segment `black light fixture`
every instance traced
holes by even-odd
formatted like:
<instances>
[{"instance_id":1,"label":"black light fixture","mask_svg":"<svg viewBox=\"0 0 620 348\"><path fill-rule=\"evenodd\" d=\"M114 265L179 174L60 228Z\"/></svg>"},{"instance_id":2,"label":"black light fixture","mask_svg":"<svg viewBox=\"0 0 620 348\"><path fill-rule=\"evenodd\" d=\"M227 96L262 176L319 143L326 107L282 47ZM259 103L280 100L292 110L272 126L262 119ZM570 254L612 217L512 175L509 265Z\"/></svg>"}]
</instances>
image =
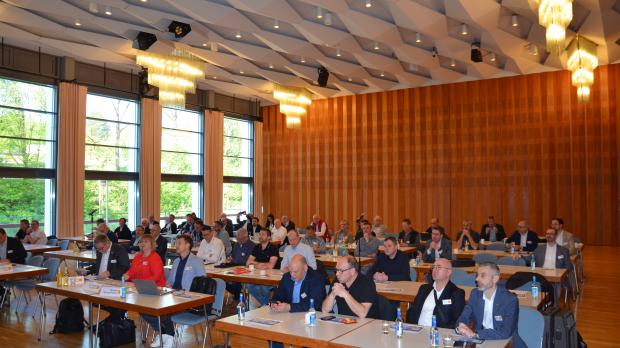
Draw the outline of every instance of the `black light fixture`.
<instances>
[{"instance_id":1,"label":"black light fixture","mask_svg":"<svg viewBox=\"0 0 620 348\"><path fill-rule=\"evenodd\" d=\"M133 42L133 48L145 51L146 50L147 50L157 41L157 37L153 34L144 32L139 32L136 38Z\"/></svg>"},{"instance_id":2,"label":"black light fixture","mask_svg":"<svg viewBox=\"0 0 620 348\"><path fill-rule=\"evenodd\" d=\"M190 24L180 22L176 21L172 21L169 26L168 29L169 32L174 34L175 38L180 38L184 37L191 31L191 27Z\"/></svg>"},{"instance_id":3,"label":"black light fixture","mask_svg":"<svg viewBox=\"0 0 620 348\"><path fill-rule=\"evenodd\" d=\"M474 42L471 46L471 56L470 54L471 61L478 63L483 61L482 51L480 49L480 43L478 42Z\"/></svg>"},{"instance_id":4,"label":"black light fixture","mask_svg":"<svg viewBox=\"0 0 620 348\"><path fill-rule=\"evenodd\" d=\"M318 68L318 77L317 82L319 86L324 87L328 84L327 83L329 76L329 71L324 67L322 66Z\"/></svg>"}]
</instances>

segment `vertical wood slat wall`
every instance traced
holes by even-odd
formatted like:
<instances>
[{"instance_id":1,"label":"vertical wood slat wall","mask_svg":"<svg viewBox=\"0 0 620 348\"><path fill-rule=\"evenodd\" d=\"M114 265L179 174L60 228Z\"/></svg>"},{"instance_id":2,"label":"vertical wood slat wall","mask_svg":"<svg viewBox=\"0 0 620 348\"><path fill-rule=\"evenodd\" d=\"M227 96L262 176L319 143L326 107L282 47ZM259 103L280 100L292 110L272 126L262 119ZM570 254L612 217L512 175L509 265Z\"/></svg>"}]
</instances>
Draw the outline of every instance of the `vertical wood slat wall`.
<instances>
[{"instance_id":1,"label":"vertical wood slat wall","mask_svg":"<svg viewBox=\"0 0 620 348\"><path fill-rule=\"evenodd\" d=\"M518 220L527 219L533 229L541 234L555 215L564 218L566 228L591 245L619 245L619 142L620 64L599 67L596 71L590 104L577 103L575 88L570 87L570 72L563 71L333 98L314 101L300 129L286 129L284 115L279 114L277 105L262 107L264 169L263 190L265 214L288 215L301 227L308 223L313 213L320 213L334 230L341 218L353 220L363 211L370 217L381 215L391 231L399 231L401 218L410 216L416 229L427 228L430 217L437 216L453 238L463 219L471 219L477 231L491 214L512 233Z\"/></svg>"}]
</instances>

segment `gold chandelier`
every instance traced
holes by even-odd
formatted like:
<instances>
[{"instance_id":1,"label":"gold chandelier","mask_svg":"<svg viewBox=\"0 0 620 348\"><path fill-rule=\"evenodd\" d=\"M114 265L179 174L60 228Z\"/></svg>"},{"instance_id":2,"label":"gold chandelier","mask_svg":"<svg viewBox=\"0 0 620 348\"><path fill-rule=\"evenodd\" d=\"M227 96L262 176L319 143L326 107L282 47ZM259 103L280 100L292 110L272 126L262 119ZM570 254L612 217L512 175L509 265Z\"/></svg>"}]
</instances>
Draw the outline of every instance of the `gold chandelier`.
<instances>
[{"instance_id":1,"label":"gold chandelier","mask_svg":"<svg viewBox=\"0 0 620 348\"><path fill-rule=\"evenodd\" d=\"M560 55L565 46L566 29L573 17L572 4L572 0L538 0L539 6L539 23L546 28L546 35L547 49L551 54Z\"/></svg>"},{"instance_id":2,"label":"gold chandelier","mask_svg":"<svg viewBox=\"0 0 620 348\"><path fill-rule=\"evenodd\" d=\"M279 111L286 115L286 124L287 128L299 128L301 125L301 117L307 113L307 106L311 104L311 93L304 88L285 86L274 83L273 90L273 97L280 102Z\"/></svg>"},{"instance_id":3,"label":"gold chandelier","mask_svg":"<svg viewBox=\"0 0 620 348\"><path fill-rule=\"evenodd\" d=\"M195 93L196 85L196 79L204 77L204 62L195 58L189 52L174 49L171 55L162 55L154 53L142 51L138 54L136 60L137 64L142 66L148 69L148 83L159 88L159 101L162 106L180 109L185 109L185 93Z\"/></svg>"},{"instance_id":4,"label":"gold chandelier","mask_svg":"<svg viewBox=\"0 0 620 348\"><path fill-rule=\"evenodd\" d=\"M571 81L573 86L577 87L577 93L579 102L588 102L590 94L590 87L593 83L594 79L593 71L598 66L597 49L597 45L593 42L579 35L577 35L570 44L567 49L568 53L567 67L572 73Z\"/></svg>"}]
</instances>

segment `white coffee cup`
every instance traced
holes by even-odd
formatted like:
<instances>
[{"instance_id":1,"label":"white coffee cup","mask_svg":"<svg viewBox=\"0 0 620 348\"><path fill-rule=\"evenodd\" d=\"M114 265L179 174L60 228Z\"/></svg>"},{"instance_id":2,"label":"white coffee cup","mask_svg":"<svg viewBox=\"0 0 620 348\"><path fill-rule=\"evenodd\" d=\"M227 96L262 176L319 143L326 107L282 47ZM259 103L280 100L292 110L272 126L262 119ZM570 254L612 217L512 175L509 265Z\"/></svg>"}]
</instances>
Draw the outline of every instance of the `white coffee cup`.
<instances>
[{"instance_id":1,"label":"white coffee cup","mask_svg":"<svg viewBox=\"0 0 620 348\"><path fill-rule=\"evenodd\" d=\"M266 270L260 270L259 274L262 276L266 276L267 274Z\"/></svg>"},{"instance_id":2,"label":"white coffee cup","mask_svg":"<svg viewBox=\"0 0 620 348\"><path fill-rule=\"evenodd\" d=\"M254 264L250 264L248 267L250 271L254 271Z\"/></svg>"}]
</instances>

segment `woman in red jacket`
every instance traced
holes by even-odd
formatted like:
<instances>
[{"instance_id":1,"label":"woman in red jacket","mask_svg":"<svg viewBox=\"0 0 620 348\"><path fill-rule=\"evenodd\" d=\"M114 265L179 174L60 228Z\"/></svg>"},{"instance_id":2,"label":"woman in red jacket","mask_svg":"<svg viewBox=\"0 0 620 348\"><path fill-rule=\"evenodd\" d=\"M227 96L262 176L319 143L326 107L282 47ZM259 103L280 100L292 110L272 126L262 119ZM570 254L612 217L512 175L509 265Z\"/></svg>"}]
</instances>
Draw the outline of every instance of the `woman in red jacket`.
<instances>
[{"instance_id":1,"label":"woman in red jacket","mask_svg":"<svg viewBox=\"0 0 620 348\"><path fill-rule=\"evenodd\" d=\"M145 280L153 280L159 286L165 286L165 278L162 260L158 253L153 251L154 247L154 242L152 236L147 234L142 236L139 244L140 248L140 252L138 252L132 262L128 271L125 275L125 278L128 282L132 279Z\"/></svg>"}]
</instances>

